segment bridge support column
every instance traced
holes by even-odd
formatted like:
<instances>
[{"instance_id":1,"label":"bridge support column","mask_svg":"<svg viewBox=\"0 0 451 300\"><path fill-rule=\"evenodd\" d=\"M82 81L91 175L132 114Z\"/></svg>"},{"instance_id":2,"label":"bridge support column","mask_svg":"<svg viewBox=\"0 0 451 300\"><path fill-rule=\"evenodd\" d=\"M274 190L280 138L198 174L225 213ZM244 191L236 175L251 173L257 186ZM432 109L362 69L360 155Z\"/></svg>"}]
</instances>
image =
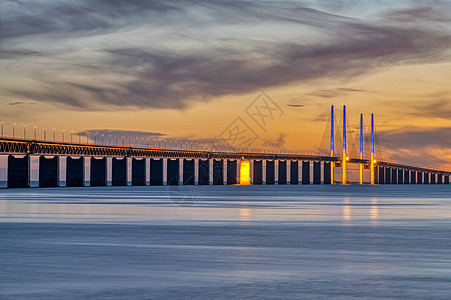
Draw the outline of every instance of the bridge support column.
<instances>
[{"instance_id":1,"label":"bridge support column","mask_svg":"<svg viewBox=\"0 0 451 300\"><path fill-rule=\"evenodd\" d=\"M199 159L197 158L195 159L194 160L194 184L197 185L199 184Z\"/></svg>"},{"instance_id":2,"label":"bridge support column","mask_svg":"<svg viewBox=\"0 0 451 300\"><path fill-rule=\"evenodd\" d=\"M389 167L385 167L385 184L391 184L391 168Z\"/></svg>"},{"instance_id":3,"label":"bridge support column","mask_svg":"<svg viewBox=\"0 0 451 300\"><path fill-rule=\"evenodd\" d=\"M378 183L381 184L385 184L385 167L383 166L379 166L377 167L378 169Z\"/></svg>"},{"instance_id":4,"label":"bridge support column","mask_svg":"<svg viewBox=\"0 0 451 300\"><path fill-rule=\"evenodd\" d=\"M449 184L450 182L449 178L450 176L449 175L445 175L444 178L444 182L445 184Z\"/></svg>"},{"instance_id":5,"label":"bridge support column","mask_svg":"<svg viewBox=\"0 0 451 300\"><path fill-rule=\"evenodd\" d=\"M331 181L331 162L324 162L323 167L323 184L327 185L332 184Z\"/></svg>"},{"instance_id":6,"label":"bridge support column","mask_svg":"<svg viewBox=\"0 0 451 300\"><path fill-rule=\"evenodd\" d=\"M274 160L274 184L277 185L278 185L279 177L279 160Z\"/></svg>"},{"instance_id":7,"label":"bridge support column","mask_svg":"<svg viewBox=\"0 0 451 300\"><path fill-rule=\"evenodd\" d=\"M84 173L83 178L83 182L85 187L89 187L91 182L91 175L90 177L91 171L91 157L83 157L83 171Z\"/></svg>"},{"instance_id":8,"label":"bridge support column","mask_svg":"<svg viewBox=\"0 0 451 300\"><path fill-rule=\"evenodd\" d=\"M228 161L227 163L227 159L224 159L223 162L223 184L226 185L227 185L227 169L228 171L227 165Z\"/></svg>"},{"instance_id":9,"label":"bridge support column","mask_svg":"<svg viewBox=\"0 0 451 300\"><path fill-rule=\"evenodd\" d=\"M310 165L310 161L302 161L302 184L310 184L310 174L311 170Z\"/></svg>"},{"instance_id":10,"label":"bridge support column","mask_svg":"<svg viewBox=\"0 0 451 300\"><path fill-rule=\"evenodd\" d=\"M406 169L404 171L404 184L410 184L410 170Z\"/></svg>"},{"instance_id":11,"label":"bridge support column","mask_svg":"<svg viewBox=\"0 0 451 300\"><path fill-rule=\"evenodd\" d=\"M398 184L398 179L396 178L398 178L397 174L398 176L398 169L396 168L392 168L392 173L391 180L392 184Z\"/></svg>"},{"instance_id":12,"label":"bridge support column","mask_svg":"<svg viewBox=\"0 0 451 300\"><path fill-rule=\"evenodd\" d=\"M107 186L112 186L112 182L113 172L112 167L113 169L113 158L111 157L107 157L106 160L106 172L107 182Z\"/></svg>"},{"instance_id":13,"label":"bridge support column","mask_svg":"<svg viewBox=\"0 0 451 300\"><path fill-rule=\"evenodd\" d=\"M439 184L443 184L443 175L441 174L437 174L437 183Z\"/></svg>"},{"instance_id":14,"label":"bridge support column","mask_svg":"<svg viewBox=\"0 0 451 300\"><path fill-rule=\"evenodd\" d=\"M127 178L127 186L132 186L132 157L126 157L126 162Z\"/></svg>"},{"instance_id":15,"label":"bridge support column","mask_svg":"<svg viewBox=\"0 0 451 300\"><path fill-rule=\"evenodd\" d=\"M302 174L303 170L302 166L303 162L300 160L298 160L298 184L302 184L302 177L303 179Z\"/></svg>"},{"instance_id":16,"label":"bridge support column","mask_svg":"<svg viewBox=\"0 0 451 300\"><path fill-rule=\"evenodd\" d=\"M184 171L184 160L183 158L179 158L179 185L183 185L184 183L184 175L183 177Z\"/></svg>"},{"instance_id":17,"label":"bridge support column","mask_svg":"<svg viewBox=\"0 0 451 300\"><path fill-rule=\"evenodd\" d=\"M286 184L289 185L291 181L291 160L287 160L286 163Z\"/></svg>"},{"instance_id":18,"label":"bridge support column","mask_svg":"<svg viewBox=\"0 0 451 300\"><path fill-rule=\"evenodd\" d=\"M213 159L209 159L209 185L213 185L213 174L214 172Z\"/></svg>"},{"instance_id":19,"label":"bridge support column","mask_svg":"<svg viewBox=\"0 0 451 300\"><path fill-rule=\"evenodd\" d=\"M411 184L415 184L417 183L416 176L417 172L415 170L411 170L410 173L410 182Z\"/></svg>"},{"instance_id":20,"label":"bridge support column","mask_svg":"<svg viewBox=\"0 0 451 300\"><path fill-rule=\"evenodd\" d=\"M29 169L28 167L29 181L29 187L39 187L39 164L40 156L36 155L29 155L28 158L28 163Z\"/></svg>"},{"instance_id":21,"label":"bridge support column","mask_svg":"<svg viewBox=\"0 0 451 300\"><path fill-rule=\"evenodd\" d=\"M7 188L8 186L8 155L0 155L0 188Z\"/></svg>"},{"instance_id":22,"label":"bridge support column","mask_svg":"<svg viewBox=\"0 0 451 300\"><path fill-rule=\"evenodd\" d=\"M423 184L424 180L423 182L424 175L423 177L423 172L419 171L417 171L417 184Z\"/></svg>"},{"instance_id":23,"label":"bridge support column","mask_svg":"<svg viewBox=\"0 0 451 300\"><path fill-rule=\"evenodd\" d=\"M146 186L150 186L150 158L144 158L145 160L145 184Z\"/></svg>"},{"instance_id":24,"label":"bridge support column","mask_svg":"<svg viewBox=\"0 0 451 300\"><path fill-rule=\"evenodd\" d=\"M58 186L61 187L66 187L67 175L67 157L65 156L59 156L58 159Z\"/></svg>"},{"instance_id":25,"label":"bridge support column","mask_svg":"<svg viewBox=\"0 0 451 300\"><path fill-rule=\"evenodd\" d=\"M321 162L319 161L314 161L313 164L313 184L321 184Z\"/></svg>"},{"instance_id":26,"label":"bridge support column","mask_svg":"<svg viewBox=\"0 0 451 300\"><path fill-rule=\"evenodd\" d=\"M249 161L249 167L250 185L253 185L254 183L254 161L255 160L251 159Z\"/></svg>"},{"instance_id":27,"label":"bridge support column","mask_svg":"<svg viewBox=\"0 0 451 300\"><path fill-rule=\"evenodd\" d=\"M432 173L431 176L431 182L429 183L434 184L438 183L437 182L437 178L436 180L437 177L435 173Z\"/></svg>"},{"instance_id":28,"label":"bridge support column","mask_svg":"<svg viewBox=\"0 0 451 300\"><path fill-rule=\"evenodd\" d=\"M430 177L429 173L425 172L423 174L423 180L424 184L429 184L430 182Z\"/></svg>"},{"instance_id":29,"label":"bridge support column","mask_svg":"<svg viewBox=\"0 0 451 300\"><path fill-rule=\"evenodd\" d=\"M165 185L166 186L168 182L168 158L162 158L163 170L163 185Z\"/></svg>"},{"instance_id":30,"label":"bridge support column","mask_svg":"<svg viewBox=\"0 0 451 300\"><path fill-rule=\"evenodd\" d=\"M265 185L266 185L266 160L262 160L262 184Z\"/></svg>"},{"instance_id":31,"label":"bridge support column","mask_svg":"<svg viewBox=\"0 0 451 300\"><path fill-rule=\"evenodd\" d=\"M241 171L240 173L241 167L241 160L239 159L237 159L236 164L236 184L238 184L238 186L241 182Z\"/></svg>"}]
</instances>

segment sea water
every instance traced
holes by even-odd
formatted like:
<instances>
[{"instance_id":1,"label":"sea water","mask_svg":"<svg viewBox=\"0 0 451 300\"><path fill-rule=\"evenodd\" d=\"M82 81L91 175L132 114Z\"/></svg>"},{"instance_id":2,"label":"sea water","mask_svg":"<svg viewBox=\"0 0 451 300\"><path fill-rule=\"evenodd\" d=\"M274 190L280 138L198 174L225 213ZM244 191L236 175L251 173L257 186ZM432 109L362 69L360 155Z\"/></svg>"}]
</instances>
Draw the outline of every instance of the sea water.
<instances>
[{"instance_id":1,"label":"sea water","mask_svg":"<svg viewBox=\"0 0 451 300\"><path fill-rule=\"evenodd\" d=\"M451 299L451 185L319 186L294 185L288 186L268 186L175 186L14 189L0 190L0 299Z\"/></svg>"}]
</instances>

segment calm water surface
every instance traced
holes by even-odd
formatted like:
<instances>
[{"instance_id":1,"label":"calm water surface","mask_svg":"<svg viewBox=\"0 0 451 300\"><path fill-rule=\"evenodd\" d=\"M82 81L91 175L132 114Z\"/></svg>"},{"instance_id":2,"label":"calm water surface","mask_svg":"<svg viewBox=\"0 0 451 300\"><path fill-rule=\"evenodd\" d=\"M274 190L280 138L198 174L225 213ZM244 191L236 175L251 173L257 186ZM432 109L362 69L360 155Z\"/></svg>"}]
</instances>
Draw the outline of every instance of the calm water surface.
<instances>
[{"instance_id":1,"label":"calm water surface","mask_svg":"<svg viewBox=\"0 0 451 300\"><path fill-rule=\"evenodd\" d=\"M0 190L0 299L451 299L451 186L275 186L129 187Z\"/></svg>"}]
</instances>

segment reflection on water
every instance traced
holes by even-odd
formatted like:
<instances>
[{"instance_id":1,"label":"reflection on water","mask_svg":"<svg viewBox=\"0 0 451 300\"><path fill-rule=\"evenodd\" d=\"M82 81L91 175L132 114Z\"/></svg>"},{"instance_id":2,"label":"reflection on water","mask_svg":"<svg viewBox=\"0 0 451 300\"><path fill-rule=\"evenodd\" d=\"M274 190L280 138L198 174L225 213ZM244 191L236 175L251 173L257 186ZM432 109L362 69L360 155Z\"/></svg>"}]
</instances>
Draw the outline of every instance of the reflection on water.
<instances>
[{"instance_id":1,"label":"reflection on water","mask_svg":"<svg viewBox=\"0 0 451 300\"><path fill-rule=\"evenodd\" d=\"M371 200L372 206L371 204L370 214L370 218L374 220L377 220L379 216L378 202L377 198L372 198Z\"/></svg>"},{"instance_id":2,"label":"reflection on water","mask_svg":"<svg viewBox=\"0 0 451 300\"><path fill-rule=\"evenodd\" d=\"M451 203L449 186L294 186L236 186L200 186L202 198L193 205L175 205L166 187L132 187L0 190L0 265L3 276L0 281L0 299L173 299L181 298L224 299L246 298L273 299L448 299L451 292L451 238ZM181 186L177 193L191 193L191 187Z\"/></svg>"}]
</instances>

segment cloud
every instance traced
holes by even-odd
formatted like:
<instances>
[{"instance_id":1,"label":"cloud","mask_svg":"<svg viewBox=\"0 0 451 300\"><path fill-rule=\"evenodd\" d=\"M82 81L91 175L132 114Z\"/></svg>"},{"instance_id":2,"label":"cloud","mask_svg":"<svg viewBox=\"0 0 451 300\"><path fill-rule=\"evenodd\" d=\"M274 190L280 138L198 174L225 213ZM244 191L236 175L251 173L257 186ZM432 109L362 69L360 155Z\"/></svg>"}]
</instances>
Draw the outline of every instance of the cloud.
<instances>
[{"instance_id":1,"label":"cloud","mask_svg":"<svg viewBox=\"0 0 451 300\"><path fill-rule=\"evenodd\" d=\"M392 131L384 131L378 132L379 138L382 145L389 148L415 149L427 147L451 148L451 127L433 128L404 127L400 129Z\"/></svg>"},{"instance_id":2,"label":"cloud","mask_svg":"<svg viewBox=\"0 0 451 300\"><path fill-rule=\"evenodd\" d=\"M264 140L262 144L265 147L274 148L282 149L285 145L286 134L282 133L276 138L278 139L274 139Z\"/></svg>"},{"instance_id":3,"label":"cloud","mask_svg":"<svg viewBox=\"0 0 451 300\"><path fill-rule=\"evenodd\" d=\"M421 104L409 104L407 107L407 113L414 116L418 116L428 118L440 118L444 119L449 120L451 119L451 100L446 96L437 95L442 99L428 100L422 101Z\"/></svg>"},{"instance_id":4,"label":"cloud","mask_svg":"<svg viewBox=\"0 0 451 300\"><path fill-rule=\"evenodd\" d=\"M300 104L288 104L285 106L296 108L301 108L305 106L306 105Z\"/></svg>"},{"instance_id":5,"label":"cloud","mask_svg":"<svg viewBox=\"0 0 451 300\"><path fill-rule=\"evenodd\" d=\"M28 102L18 101L16 102L11 102L7 104L11 106L22 105L33 105L37 103L32 102Z\"/></svg>"},{"instance_id":6,"label":"cloud","mask_svg":"<svg viewBox=\"0 0 451 300\"><path fill-rule=\"evenodd\" d=\"M39 87L18 88L2 87L12 95L70 106L79 109L117 109L138 107L184 109L195 103L210 101L217 97L250 93L259 90L331 79L344 81L388 66L438 62L448 59L448 51L451 45L451 34L439 26L425 26L405 27L336 15L295 2L265 1L256 2L240 1L179 1L175 3L160 0L152 1L117 1L93 0L61 3L57 1L38 5L33 2L7 2L10 14L4 14L2 42L14 40L24 55L30 38L39 38L48 43L55 43L55 48L76 47L74 54L48 58L45 71L41 63L29 64L30 71L21 76L33 76ZM319 90L317 97L334 97L341 94L360 91L351 89ZM32 44L37 48L47 48L41 40ZM6 53L15 53L16 48L1 48ZM237 23L248 30L238 30L233 26ZM426 13L423 18L431 17L430 22L439 22ZM300 32L283 36L280 32ZM252 31L253 26L260 30ZM308 38L301 38L304 33Z\"/></svg>"},{"instance_id":7,"label":"cloud","mask_svg":"<svg viewBox=\"0 0 451 300\"><path fill-rule=\"evenodd\" d=\"M322 89L310 94L310 95L323 98L332 98L346 95L350 93L361 93L365 92L374 93L374 91L365 90L361 89L343 88L336 88L334 89Z\"/></svg>"}]
</instances>

